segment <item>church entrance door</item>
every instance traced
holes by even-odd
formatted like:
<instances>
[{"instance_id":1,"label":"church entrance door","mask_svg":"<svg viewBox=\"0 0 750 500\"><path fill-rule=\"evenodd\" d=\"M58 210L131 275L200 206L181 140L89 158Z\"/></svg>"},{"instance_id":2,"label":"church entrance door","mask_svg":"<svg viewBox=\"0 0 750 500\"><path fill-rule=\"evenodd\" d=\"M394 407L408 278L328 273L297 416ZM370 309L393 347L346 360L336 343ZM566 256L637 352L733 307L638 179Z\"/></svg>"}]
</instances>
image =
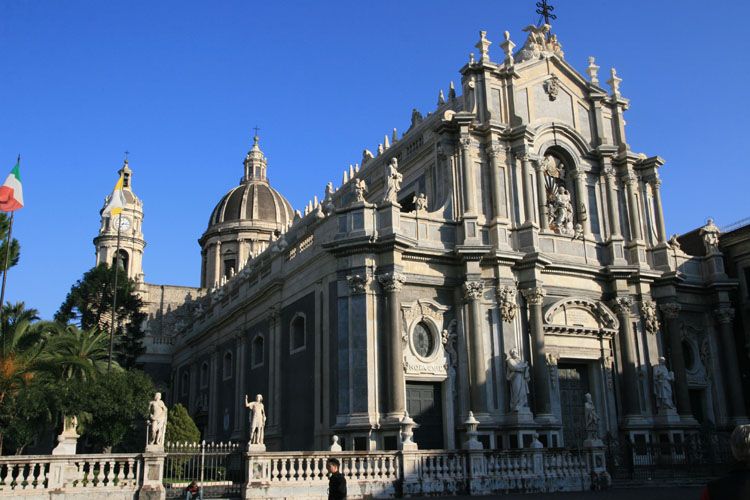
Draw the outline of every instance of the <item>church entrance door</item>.
<instances>
[{"instance_id":1,"label":"church entrance door","mask_svg":"<svg viewBox=\"0 0 750 500\"><path fill-rule=\"evenodd\" d=\"M581 446L586 437L584 402L586 393L590 392L589 385L588 368L587 364L559 363L558 368L561 410L563 425L563 435L565 447Z\"/></svg>"},{"instance_id":2,"label":"church entrance door","mask_svg":"<svg viewBox=\"0 0 750 500\"><path fill-rule=\"evenodd\" d=\"M418 445L420 449L443 449L443 423L441 389L441 383L408 382L406 385L407 411L419 426L414 432L414 440Z\"/></svg>"}]
</instances>

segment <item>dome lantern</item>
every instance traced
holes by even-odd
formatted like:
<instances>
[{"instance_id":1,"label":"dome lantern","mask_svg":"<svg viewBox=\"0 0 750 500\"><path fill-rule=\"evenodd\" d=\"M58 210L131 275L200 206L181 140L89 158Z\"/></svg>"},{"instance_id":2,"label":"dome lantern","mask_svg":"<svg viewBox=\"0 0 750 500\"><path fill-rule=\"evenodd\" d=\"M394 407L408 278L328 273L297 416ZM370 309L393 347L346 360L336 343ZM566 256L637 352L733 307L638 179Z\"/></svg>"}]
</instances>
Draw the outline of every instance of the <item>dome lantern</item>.
<instances>
[{"instance_id":1,"label":"dome lantern","mask_svg":"<svg viewBox=\"0 0 750 500\"><path fill-rule=\"evenodd\" d=\"M244 176L241 182L260 181L267 182L266 170L267 168L267 161L265 156L259 146L259 136L256 134L253 139L253 145L251 149L247 154L244 161Z\"/></svg>"}]
</instances>

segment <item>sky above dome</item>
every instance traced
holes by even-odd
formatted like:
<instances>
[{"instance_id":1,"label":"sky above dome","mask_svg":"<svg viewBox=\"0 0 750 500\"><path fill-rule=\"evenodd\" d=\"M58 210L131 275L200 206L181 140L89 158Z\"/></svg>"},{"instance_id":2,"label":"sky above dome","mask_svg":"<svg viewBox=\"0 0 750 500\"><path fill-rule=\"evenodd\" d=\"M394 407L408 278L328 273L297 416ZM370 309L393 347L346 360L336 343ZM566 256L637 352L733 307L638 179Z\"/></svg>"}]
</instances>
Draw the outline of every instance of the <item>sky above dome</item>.
<instances>
[{"instance_id":1,"label":"sky above dome","mask_svg":"<svg viewBox=\"0 0 750 500\"><path fill-rule=\"evenodd\" d=\"M114 1L7 0L0 3L0 169L10 170L20 152L26 207L17 213L14 234L22 244L21 263L9 272L6 300L24 301L50 319L75 281L95 263L92 240L97 234L103 198L112 190L126 150L130 152L134 191L144 201L145 271L146 282L198 286L200 269L199 238L217 201L243 176L242 159L252 144L253 126L258 126L271 184L299 210L315 195L321 197L328 180L340 186L343 169L360 160L363 148L375 151L384 134L408 129L412 107L426 113L435 109L438 91L460 81L458 70L475 50L479 29L487 29L492 60L501 60L500 42L506 29L519 47L525 39L522 28L539 20L533 0L456 2L383 0L376 2L311 1L251 2L246 0ZM748 36L728 25L746 7L745 2L553 0L558 18L553 25L569 63L583 73L590 55L596 56L604 81L613 65L622 79L621 91L632 103L626 115L628 140L634 151L666 158L661 174L667 233L682 233L700 225L711 215L720 227L750 215L744 192L749 175L739 147L747 143L744 120L747 115Z\"/></svg>"}]
</instances>

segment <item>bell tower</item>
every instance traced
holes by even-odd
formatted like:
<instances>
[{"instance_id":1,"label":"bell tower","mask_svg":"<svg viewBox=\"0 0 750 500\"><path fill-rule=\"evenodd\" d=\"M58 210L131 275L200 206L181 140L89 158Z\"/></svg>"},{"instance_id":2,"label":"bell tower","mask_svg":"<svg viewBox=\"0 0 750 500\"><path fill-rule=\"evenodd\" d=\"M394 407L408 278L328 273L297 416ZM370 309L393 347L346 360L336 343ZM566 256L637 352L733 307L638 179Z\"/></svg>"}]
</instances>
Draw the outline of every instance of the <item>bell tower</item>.
<instances>
[{"instance_id":1,"label":"bell tower","mask_svg":"<svg viewBox=\"0 0 750 500\"><path fill-rule=\"evenodd\" d=\"M120 233L119 240L120 265L126 270L128 277L142 283L144 279L142 264L143 252L146 245L142 231L143 212L142 201L132 192L132 171L126 158L118 174L123 178L123 192L125 205L121 213L113 217L109 215L101 215L110 200L111 194L106 197L101 211L100 209L101 222L99 233L93 240L96 251L96 266L105 261L111 266L115 264L116 260L118 233L118 224Z\"/></svg>"}]
</instances>

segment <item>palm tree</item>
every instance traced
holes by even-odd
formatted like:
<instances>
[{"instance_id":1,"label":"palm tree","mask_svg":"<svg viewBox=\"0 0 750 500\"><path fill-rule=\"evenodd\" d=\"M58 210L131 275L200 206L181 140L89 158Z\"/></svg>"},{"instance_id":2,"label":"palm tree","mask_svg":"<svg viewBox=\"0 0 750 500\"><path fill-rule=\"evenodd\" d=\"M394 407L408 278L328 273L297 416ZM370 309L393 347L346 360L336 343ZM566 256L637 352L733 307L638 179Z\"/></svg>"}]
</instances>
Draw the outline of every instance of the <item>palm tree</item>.
<instances>
[{"instance_id":1,"label":"palm tree","mask_svg":"<svg viewBox=\"0 0 750 500\"><path fill-rule=\"evenodd\" d=\"M27 318L23 318L4 329L0 345L0 409L6 399L15 397L19 390L32 380L37 374L41 366L49 332L56 328L52 322L42 322L32 323ZM0 429L0 454L2 450L3 433Z\"/></svg>"},{"instance_id":2,"label":"palm tree","mask_svg":"<svg viewBox=\"0 0 750 500\"><path fill-rule=\"evenodd\" d=\"M74 325L64 325L57 323L55 327L56 332L49 337L49 347L42 356L43 368L66 380L92 381L98 375L106 372L108 367L109 337L108 333L100 330L97 326L87 329L81 329ZM121 369L114 360L112 366L116 369Z\"/></svg>"},{"instance_id":3,"label":"palm tree","mask_svg":"<svg viewBox=\"0 0 750 500\"><path fill-rule=\"evenodd\" d=\"M31 323L39 320L39 311L34 308L27 309L24 302L20 301L13 304L9 302L2 306L2 331L6 331L8 328L12 328L19 322L24 319Z\"/></svg>"}]
</instances>

